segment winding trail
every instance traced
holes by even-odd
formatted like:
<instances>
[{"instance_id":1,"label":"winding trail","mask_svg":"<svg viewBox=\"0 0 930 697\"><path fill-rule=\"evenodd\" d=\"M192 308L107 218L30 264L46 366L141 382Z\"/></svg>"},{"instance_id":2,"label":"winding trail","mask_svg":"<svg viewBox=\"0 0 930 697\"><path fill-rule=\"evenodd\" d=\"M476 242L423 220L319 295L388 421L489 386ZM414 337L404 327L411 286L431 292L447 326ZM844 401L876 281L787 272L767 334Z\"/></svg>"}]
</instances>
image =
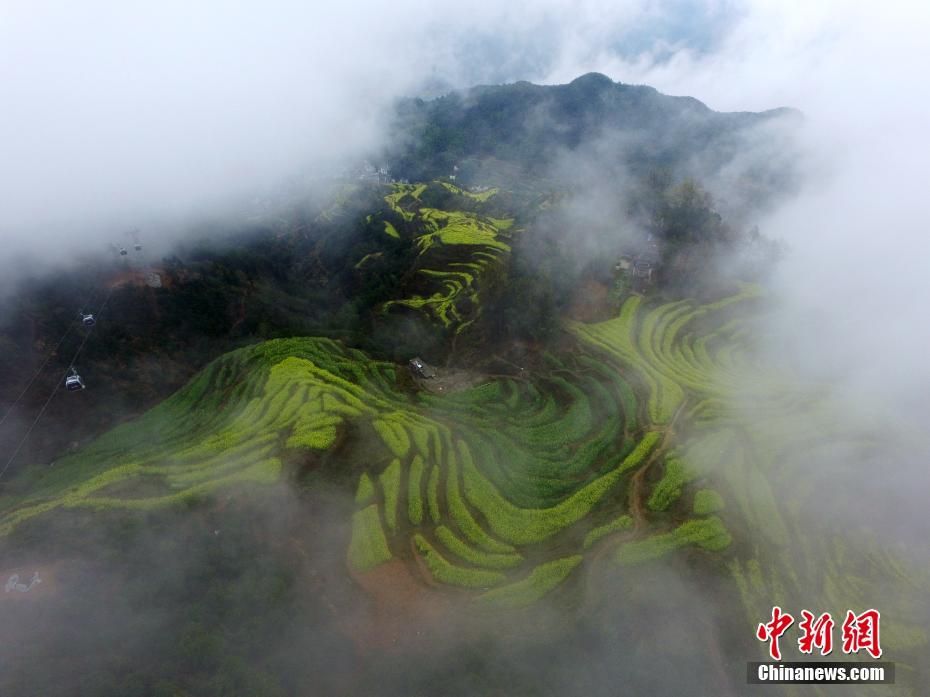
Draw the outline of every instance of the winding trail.
<instances>
[{"instance_id":1,"label":"winding trail","mask_svg":"<svg viewBox=\"0 0 930 697\"><path fill-rule=\"evenodd\" d=\"M663 438L660 444L652 453L644 465L639 468L631 478L631 485L629 495L628 510L634 521L634 532L640 532L647 524L644 497L645 477L652 465L664 457L675 437L675 424L685 405L681 404L676 411L665 430Z\"/></svg>"}]
</instances>

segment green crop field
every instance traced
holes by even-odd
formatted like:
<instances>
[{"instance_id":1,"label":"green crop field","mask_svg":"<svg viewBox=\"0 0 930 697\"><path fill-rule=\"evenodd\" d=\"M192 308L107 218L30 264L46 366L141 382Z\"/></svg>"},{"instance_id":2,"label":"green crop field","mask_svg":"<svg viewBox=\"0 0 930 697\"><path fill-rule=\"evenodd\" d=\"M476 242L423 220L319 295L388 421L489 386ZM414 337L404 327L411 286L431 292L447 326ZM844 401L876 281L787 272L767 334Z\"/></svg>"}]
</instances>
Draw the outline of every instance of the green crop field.
<instances>
[{"instance_id":1,"label":"green crop field","mask_svg":"<svg viewBox=\"0 0 930 697\"><path fill-rule=\"evenodd\" d=\"M423 394L414 403L394 390L393 367L326 339L273 340L220 357L176 395L138 419L115 430L32 481L27 495L6 499L0 514L0 531L7 532L22 522L60 507L146 507L166 505L222 487L277 481L283 464L305 453L336 457L345 433L368 439L378 456L357 465L356 506L347 560L360 573L399 554L416 573L429 572L431 582L477 591L499 586L506 604L519 604L550 592L571 575L595 540L609 539L603 525L598 530L588 518L625 512L625 487L638 469L663 458L662 427L640 421L634 390L605 360L593 353L567 362L552 356L553 371L532 379L496 379L446 397ZM571 562L549 566L527 561L525 551L558 537L573 540ZM144 477L146 497L107 494L117 483L123 493ZM607 525L607 533L625 525L615 522Z\"/></svg>"},{"instance_id":2,"label":"green crop field","mask_svg":"<svg viewBox=\"0 0 930 697\"><path fill-rule=\"evenodd\" d=\"M114 430L78 454L64 459L33 482L28 494L6 500L0 515L0 531L7 532L25 520L60 507L146 507L166 505L222 487L277 481L283 465L304 452L330 456L348 431L372 441L368 451L382 453L357 467L356 506L347 561L358 572L399 555L417 574L426 568L432 582L477 591L499 585L506 604L520 604L521 593L528 602L556 588L594 550L631 526L626 493L632 476L643 467L660 467L665 458L665 423L649 419L622 367L610 351L590 350L578 356L548 358L553 369L530 379L496 379L446 397L422 394L414 403L394 390L393 365L372 361L361 353L325 339L274 340L228 354L209 366L183 390L136 421ZM574 547L569 562L549 566L527 561L526 552L557 538ZM132 490L126 484L146 478L145 498L107 494L118 483L122 492ZM678 535L668 550L703 539ZM656 371L656 384L669 380Z\"/></svg>"},{"instance_id":3,"label":"green crop field","mask_svg":"<svg viewBox=\"0 0 930 697\"><path fill-rule=\"evenodd\" d=\"M729 574L751 624L776 602L788 606L814 592L825 610L836 612L865 603L864 586L880 583L927 587L900 559L863 539L854 545L838 531L806 532L797 513L811 503L806 457L823 449L869 448L868 426L850 434L837 425L829 398L756 361L749 329L764 299L758 289L746 287L730 297L706 304L688 300L657 304L633 294L616 317L594 324L566 323L564 350L543 356L542 367L519 377L498 376L448 395L400 393L393 366L326 338L279 339L236 350L214 361L167 401L46 468L31 468L14 481L0 503L0 536L31 520L67 508L134 510L200 501L217 491L274 484L288 468L309 461L335 464L352 479L355 506L345 560L355 574L365 573L388 561L399 561L428 587L474 599L476 606L520 607L557 593L570 593L590 565L606 562L624 570L675 554L708 560ZM385 222L384 243L404 237L412 242L420 292L387 304L427 313L440 325L460 332L480 313L481 285L510 252L512 220L481 215L498 192L472 196L450 185L395 185L385 199L396 225ZM906 601L881 608L888 649L916 647L926 641L924 630L909 616ZM467 199L458 211L425 206L434 186L449 200Z\"/></svg>"},{"instance_id":4,"label":"green crop field","mask_svg":"<svg viewBox=\"0 0 930 697\"><path fill-rule=\"evenodd\" d=\"M415 242L417 257L414 277L409 284L409 294L385 303L384 309L407 308L424 313L444 328L460 333L476 319L481 310L481 289L486 276L499 272L511 250L513 219L482 215L482 205L498 193L498 189L490 189L479 194L464 191L447 182L430 184L410 185L395 184L385 199L392 213L400 216L405 224L405 233ZM462 209L439 209L424 205L422 201L425 192L436 189L443 192ZM385 232L392 237L400 240L401 234L390 221L385 221ZM365 258L356 265L364 266Z\"/></svg>"},{"instance_id":5,"label":"green crop field","mask_svg":"<svg viewBox=\"0 0 930 697\"><path fill-rule=\"evenodd\" d=\"M704 306L690 300L649 307L641 296L629 297L617 318L594 324L572 324L571 331L632 383L643 387L641 417L674 431L676 443L656 469L644 503L658 529L633 537L625 531L613 557L623 565L643 563L686 547L727 557L727 567L736 584L750 623L770 612L772 604L789 606L817 601L826 609L838 614L867 602L869 584L889 584L900 591L881 615L891 628L888 643L903 651L926 644L926 632L908 615L906 598L929 584L912 569L905 571L902 560L857 535L854 541L843 528L812 531L804 528L803 506L812 504L810 456L832 452L839 461L850 448L867 453L871 424L853 429L835 416L839 409L816 386L806 385L773 366L757 364L751 342L753 314L759 311L760 291L748 286L733 296ZM664 522L672 509L693 519L674 527ZM605 529L612 532L610 522L588 534L589 545ZM859 569L855 576L840 570L845 567ZM734 535L743 543L735 550Z\"/></svg>"}]
</instances>

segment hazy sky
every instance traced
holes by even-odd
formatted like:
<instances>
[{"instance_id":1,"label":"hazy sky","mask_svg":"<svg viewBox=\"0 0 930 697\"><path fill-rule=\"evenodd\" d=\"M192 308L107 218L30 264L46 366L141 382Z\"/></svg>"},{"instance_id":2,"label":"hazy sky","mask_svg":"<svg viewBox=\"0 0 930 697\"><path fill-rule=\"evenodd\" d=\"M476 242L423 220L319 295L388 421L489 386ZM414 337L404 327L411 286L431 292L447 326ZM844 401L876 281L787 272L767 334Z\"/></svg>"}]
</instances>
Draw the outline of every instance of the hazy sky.
<instances>
[{"instance_id":1,"label":"hazy sky","mask_svg":"<svg viewBox=\"0 0 930 697\"><path fill-rule=\"evenodd\" d=\"M901 413L926 419L930 366L924 357L930 341L930 274L930 237L927 233L930 201L926 194L930 83L926 76L930 53L926 38L930 22L930 6L922 3L821 3L798 5L772 2L753 5L714 53L697 56L683 51L661 66L644 63L633 67L639 79L671 93L693 93L719 109L759 109L776 102L797 106L806 113L807 177L802 193L761 224L764 232L788 240L793 252L779 270L777 290L785 305L783 333L794 340L808 367L842 374L872 398L883 394L911 400L910 409L898 404ZM614 70L619 73L631 67L618 62Z\"/></svg>"},{"instance_id":2,"label":"hazy sky","mask_svg":"<svg viewBox=\"0 0 930 697\"><path fill-rule=\"evenodd\" d=\"M226 205L298 171L313 172L335 158L359 153L378 141L380 117L393 98L427 88L518 80L566 81L596 68L620 80L641 80L644 65L675 60L680 52L707 57L736 29L745 12L729 3L674 2L660 3L581 1L442 3L406 0L391 3L213 2L67 2L38 0L0 5L0 227L8 254L24 240L30 249L44 243L93 243L154 216L180 216L207 206ZM754 99L726 99L726 108L768 107L791 95L761 91ZM700 95L701 80L676 82L665 75L663 81L676 90Z\"/></svg>"}]
</instances>

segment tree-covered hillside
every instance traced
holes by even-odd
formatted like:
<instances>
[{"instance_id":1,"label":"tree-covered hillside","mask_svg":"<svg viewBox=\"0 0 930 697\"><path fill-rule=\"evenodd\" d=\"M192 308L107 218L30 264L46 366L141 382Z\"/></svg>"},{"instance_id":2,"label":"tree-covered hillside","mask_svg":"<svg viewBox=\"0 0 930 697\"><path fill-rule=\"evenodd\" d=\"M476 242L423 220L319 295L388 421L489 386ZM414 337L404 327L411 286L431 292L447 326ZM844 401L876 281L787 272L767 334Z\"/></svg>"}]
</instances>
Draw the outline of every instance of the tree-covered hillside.
<instances>
[{"instance_id":1,"label":"tree-covered hillside","mask_svg":"<svg viewBox=\"0 0 930 697\"><path fill-rule=\"evenodd\" d=\"M648 86L615 83L602 74L590 73L564 85L544 86L526 82L478 87L429 100L411 99L399 104L393 140L397 147L390 151L396 175L416 181L455 174L467 183L525 185L540 180L570 185L587 175L585 168L603 174L645 174L657 168L679 173L712 175L739 159L738 174L744 195L756 203L791 185L791 165L781 152L781 159L771 157L788 143L779 128L796 122L801 116L794 110L781 108L759 113L717 113L694 98L667 96Z\"/></svg>"}]
</instances>

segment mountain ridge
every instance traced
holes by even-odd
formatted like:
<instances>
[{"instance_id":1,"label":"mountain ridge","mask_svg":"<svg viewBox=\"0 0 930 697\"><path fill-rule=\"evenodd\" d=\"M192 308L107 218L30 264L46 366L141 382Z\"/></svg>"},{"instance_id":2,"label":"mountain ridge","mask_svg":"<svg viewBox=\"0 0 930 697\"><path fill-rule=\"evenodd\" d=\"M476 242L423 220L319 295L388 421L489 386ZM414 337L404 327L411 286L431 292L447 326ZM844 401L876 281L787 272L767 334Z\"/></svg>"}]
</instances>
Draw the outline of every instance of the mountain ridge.
<instances>
[{"instance_id":1,"label":"mountain ridge","mask_svg":"<svg viewBox=\"0 0 930 697\"><path fill-rule=\"evenodd\" d=\"M533 180L554 179L563 186L569 178L556 172L561 161L574 152L583 152L592 165L606 172L621 166L635 175L657 168L669 169L677 176L716 176L733 163L746 160L737 175L749 181L752 189L763 188L759 202L788 188L795 173L784 161L776 162L754 142L757 129L773 124L785 125L782 130L770 129L762 140L780 140L782 149L790 146L790 135L803 115L798 110L782 106L763 111L718 112L694 97L665 95L651 86L619 83L600 73L587 73L566 84L540 85L524 81L500 85L482 85L449 93L427 100L412 97L397 104L387 156L398 176L417 182L454 174L467 183L505 185L515 167L521 177Z\"/></svg>"}]
</instances>

